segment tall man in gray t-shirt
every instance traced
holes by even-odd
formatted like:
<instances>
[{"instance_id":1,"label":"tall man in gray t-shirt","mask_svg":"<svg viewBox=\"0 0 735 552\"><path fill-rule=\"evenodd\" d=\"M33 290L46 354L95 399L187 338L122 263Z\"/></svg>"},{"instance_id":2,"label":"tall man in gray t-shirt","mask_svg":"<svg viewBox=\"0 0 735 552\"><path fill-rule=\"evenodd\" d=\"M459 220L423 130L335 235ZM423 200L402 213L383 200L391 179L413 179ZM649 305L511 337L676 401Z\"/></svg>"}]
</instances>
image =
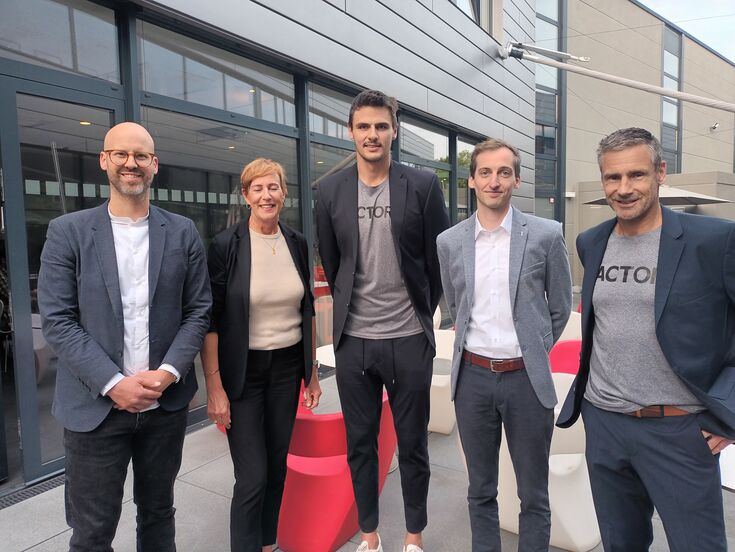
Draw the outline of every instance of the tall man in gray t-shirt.
<instances>
[{"instance_id":1,"label":"tall man in gray t-shirt","mask_svg":"<svg viewBox=\"0 0 735 552\"><path fill-rule=\"evenodd\" d=\"M663 523L670 549L674 552L727 550L717 454L735 439L735 348L735 224L729 221L674 212L660 206L658 189L667 174L660 143L647 130L632 128L615 131L599 143L598 159L605 196L617 217L579 235L576 247L585 270L582 293L582 350L579 374L556 424L568 428L582 413L587 437L586 455L595 506L605 551L645 552L652 542L651 516L655 506Z\"/></svg>"},{"instance_id":2,"label":"tall man in gray t-shirt","mask_svg":"<svg viewBox=\"0 0 735 552\"><path fill-rule=\"evenodd\" d=\"M387 390L398 440L400 470L406 520L405 552L422 552L421 534L427 522L426 503L430 475L427 432L432 365L435 349L431 318L442 294L435 237L448 227L448 218L437 176L430 172L417 170L391 162L390 147L397 134L396 101L380 92L369 90L358 95L352 104L347 124L356 149L356 164L322 180L317 191L317 227L320 255L333 299L333 342L335 350L338 388L346 426L348 454L362 537L358 552L383 551L378 534L378 499L379 495L377 441L384 385Z\"/></svg>"}]
</instances>

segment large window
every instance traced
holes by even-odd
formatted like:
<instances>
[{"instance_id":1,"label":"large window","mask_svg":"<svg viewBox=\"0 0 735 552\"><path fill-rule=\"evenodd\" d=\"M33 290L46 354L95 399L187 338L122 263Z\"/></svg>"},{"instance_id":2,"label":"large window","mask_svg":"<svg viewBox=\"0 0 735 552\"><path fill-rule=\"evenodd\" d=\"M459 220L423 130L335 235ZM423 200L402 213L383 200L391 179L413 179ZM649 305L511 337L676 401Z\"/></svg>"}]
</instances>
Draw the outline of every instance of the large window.
<instances>
[{"instance_id":1,"label":"large window","mask_svg":"<svg viewBox=\"0 0 735 552\"><path fill-rule=\"evenodd\" d=\"M296 157L296 140L255 130L220 123L187 115L143 107L142 122L152 132L160 165L159 173L154 182L152 198L155 203L168 210L182 214L194 220L203 239L207 243L218 232L241 219L244 202L240 196L239 176L245 164L258 157L270 158L282 164L285 170L288 184L288 195L281 219L294 228L300 229L300 193Z\"/></svg>"},{"instance_id":2,"label":"large window","mask_svg":"<svg viewBox=\"0 0 735 552\"><path fill-rule=\"evenodd\" d=\"M83 0L0 0L0 56L65 71L87 75L115 82L120 82L117 35L114 11Z\"/></svg>"},{"instance_id":3,"label":"large window","mask_svg":"<svg viewBox=\"0 0 735 552\"><path fill-rule=\"evenodd\" d=\"M680 135L679 131L680 105L677 99L665 96L662 100L662 120L661 139L663 150L663 157L667 164L667 173L680 173L679 161L680 143L679 144ZM664 27L663 42L663 61L662 84L665 89L679 90L680 82L681 35L669 27Z\"/></svg>"},{"instance_id":4,"label":"large window","mask_svg":"<svg viewBox=\"0 0 735 552\"><path fill-rule=\"evenodd\" d=\"M344 140L350 140L347 124L352 98L316 84L311 84L309 90L309 128L312 133L325 135Z\"/></svg>"},{"instance_id":5,"label":"large window","mask_svg":"<svg viewBox=\"0 0 735 552\"><path fill-rule=\"evenodd\" d=\"M449 188L451 165L449 158L449 138L447 132L427 124L409 119L403 118L400 125L400 161L409 165L430 170L436 173L441 185L447 207L449 206Z\"/></svg>"},{"instance_id":6,"label":"large window","mask_svg":"<svg viewBox=\"0 0 735 552\"><path fill-rule=\"evenodd\" d=\"M142 88L147 91L285 125L296 126L293 78L287 74L206 44L183 36L146 22L139 21L137 29L140 55L140 73Z\"/></svg>"}]
</instances>

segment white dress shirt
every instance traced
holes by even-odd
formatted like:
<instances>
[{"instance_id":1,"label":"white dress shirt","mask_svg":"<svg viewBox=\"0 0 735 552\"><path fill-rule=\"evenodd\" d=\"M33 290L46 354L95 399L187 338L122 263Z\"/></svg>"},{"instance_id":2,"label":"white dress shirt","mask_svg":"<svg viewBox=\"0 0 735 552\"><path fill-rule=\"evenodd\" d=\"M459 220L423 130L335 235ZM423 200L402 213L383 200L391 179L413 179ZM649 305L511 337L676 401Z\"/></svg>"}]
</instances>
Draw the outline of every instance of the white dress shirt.
<instances>
[{"instance_id":1,"label":"white dress shirt","mask_svg":"<svg viewBox=\"0 0 735 552\"><path fill-rule=\"evenodd\" d=\"M510 298L509 269L510 246L512 226L512 208L509 209L500 226L490 231L483 229L478 216L476 217L475 236L475 255L474 298L465 339L465 348L472 353L495 359L516 358L521 356L521 351L514 325Z\"/></svg>"},{"instance_id":2,"label":"white dress shirt","mask_svg":"<svg viewBox=\"0 0 735 552\"><path fill-rule=\"evenodd\" d=\"M130 376L149 369L149 282L148 278L149 258L149 224L147 215L136 220L126 217L117 217L108 212L111 220L117 266L118 277L123 313L124 332L123 351L123 374L116 374L103 389L101 394L105 396L124 376ZM159 368L174 374L177 383L180 376L177 370L169 364L162 364ZM158 407L157 401L148 410Z\"/></svg>"}]
</instances>

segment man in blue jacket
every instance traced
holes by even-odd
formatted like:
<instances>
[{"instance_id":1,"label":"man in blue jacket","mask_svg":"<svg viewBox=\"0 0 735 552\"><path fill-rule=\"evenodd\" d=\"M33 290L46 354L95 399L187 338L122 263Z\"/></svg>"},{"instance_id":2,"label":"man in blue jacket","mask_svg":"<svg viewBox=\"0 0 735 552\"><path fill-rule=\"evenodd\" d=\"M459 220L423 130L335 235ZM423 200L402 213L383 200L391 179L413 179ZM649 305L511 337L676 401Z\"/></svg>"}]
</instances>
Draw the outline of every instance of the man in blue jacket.
<instances>
[{"instance_id":1,"label":"man in blue jacket","mask_svg":"<svg viewBox=\"0 0 735 552\"><path fill-rule=\"evenodd\" d=\"M667 175L659 141L646 130L632 127L614 132L599 143L598 157L604 193L616 217L579 235L576 247L584 269L581 367L557 423L561 427L571 426L582 412L587 436L587 458L594 501L605 551L646 552L652 541L651 518L654 506L659 513L671 551L725 551L726 545L718 455L735 437L735 348L733 342L735 323L735 223L718 219L675 212L660 206L658 192Z\"/></svg>"}]
</instances>

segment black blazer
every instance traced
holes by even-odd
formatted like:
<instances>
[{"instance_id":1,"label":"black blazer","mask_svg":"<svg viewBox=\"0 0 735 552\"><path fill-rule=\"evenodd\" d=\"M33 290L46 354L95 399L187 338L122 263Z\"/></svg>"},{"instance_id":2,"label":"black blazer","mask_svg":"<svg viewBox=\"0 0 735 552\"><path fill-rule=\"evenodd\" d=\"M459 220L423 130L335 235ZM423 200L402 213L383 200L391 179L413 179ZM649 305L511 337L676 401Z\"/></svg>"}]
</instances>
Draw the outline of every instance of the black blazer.
<instances>
[{"instance_id":1,"label":"black blazer","mask_svg":"<svg viewBox=\"0 0 735 552\"><path fill-rule=\"evenodd\" d=\"M220 373L224 389L230 400L238 400L242 395L244 390L249 348L249 324L251 253L248 219L228 228L215 236L209 248L208 263L212 292L212 311L209 332L218 333L218 356ZM304 295L301 305L302 322L301 326L304 355L304 377L306 384L310 381L312 369L312 319L314 311L310 279L307 243L303 235L283 224L278 223L304 287Z\"/></svg>"},{"instance_id":2,"label":"black blazer","mask_svg":"<svg viewBox=\"0 0 735 552\"><path fill-rule=\"evenodd\" d=\"M432 318L442 293L440 272L435 238L450 225L439 180L433 172L412 168L392 162L390 167L389 182L391 209L391 225L398 262L409 296L419 321L430 343L434 346ZM358 252L357 184L358 180L357 167L353 165L323 179L317 188L316 217L319 250L328 283L333 296L333 342L338 348L347 317L353 288Z\"/></svg>"},{"instance_id":3,"label":"black blazer","mask_svg":"<svg viewBox=\"0 0 735 552\"><path fill-rule=\"evenodd\" d=\"M664 208L655 289L656 337L672 369L707 409L699 415L700 426L715 434L735 438L735 223L721 219L680 213ZM570 427L578 417L589 374L595 316L592 301L594 287L610 234L615 226L615 218L578 235L577 250L584 269L582 292L582 346L579 372L565 402L557 422L560 427Z\"/></svg>"}]
</instances>

